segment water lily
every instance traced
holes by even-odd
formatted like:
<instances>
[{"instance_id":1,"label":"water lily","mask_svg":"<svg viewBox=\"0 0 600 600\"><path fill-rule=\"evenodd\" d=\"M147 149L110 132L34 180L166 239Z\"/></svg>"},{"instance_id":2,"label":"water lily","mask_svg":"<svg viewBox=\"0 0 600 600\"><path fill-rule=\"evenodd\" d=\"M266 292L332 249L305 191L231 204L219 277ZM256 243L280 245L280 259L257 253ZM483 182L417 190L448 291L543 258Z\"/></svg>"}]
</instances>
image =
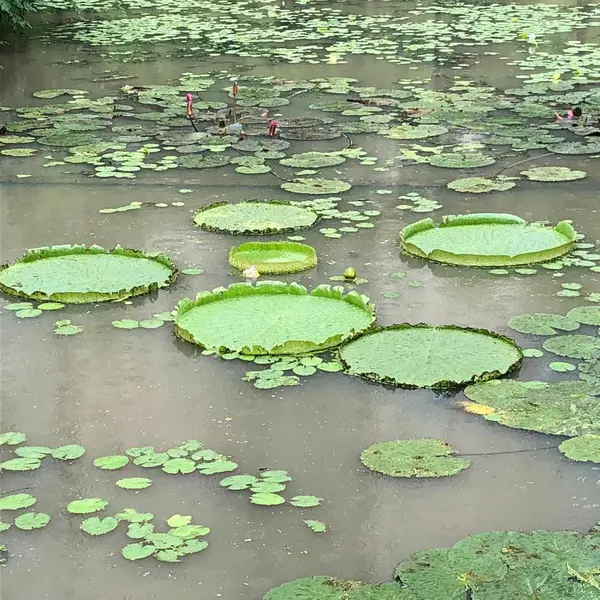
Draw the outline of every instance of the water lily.
<instances>
[{"instance_id":1,"label":"water lily","mask_svg":"<svg viewBox=\"0 0 600 600\"><path fill-rule=\"evenodd\" d=\"M251 266L245 269L242 274L246 279L250 280L252 283L256 281L260 275L259 271L255 265L251 265Z\"/></svg>"}]
</instances>

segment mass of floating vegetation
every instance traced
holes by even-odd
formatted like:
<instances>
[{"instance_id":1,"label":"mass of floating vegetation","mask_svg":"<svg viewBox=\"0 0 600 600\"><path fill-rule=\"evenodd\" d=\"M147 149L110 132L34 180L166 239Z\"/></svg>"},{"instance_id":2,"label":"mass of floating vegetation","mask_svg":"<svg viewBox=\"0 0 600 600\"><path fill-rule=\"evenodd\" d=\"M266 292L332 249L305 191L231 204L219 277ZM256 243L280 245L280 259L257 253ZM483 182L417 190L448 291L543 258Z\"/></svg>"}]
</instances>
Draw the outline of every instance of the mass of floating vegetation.
<instances>
[{"instance_id":1,"label":"mass of floating vegetation","mask_svg":"<svg viewBox=\"0 0 600 600\"><path fill-rule=\"evenodd\" d=\"M576 232L566 220L551 228L536 224L529 224L519 217L506 214L447 215L437 227L430 217L409 225L401 231L400 238L403 251L408 254L439 262L467 266L492 266L523 265L551 260L569 253L573 248L576 238Z\"/></svg>"},{"instance_id":2,"label":"mass of floating vegetation","mask_svg":"<svg viewBox=\"0 0 600 600\"><path fill-rule=\"evenodd\" d=\"M0 290L8 294L30 299L76 304L120 300L152 292L170 285L177 277L177 268L169 258L159 253L146 253L117 246L112 251L97 246L65 245L39 248L30 250L20 259L13 263L0 266Z\"/></svg>"}]
</instances>

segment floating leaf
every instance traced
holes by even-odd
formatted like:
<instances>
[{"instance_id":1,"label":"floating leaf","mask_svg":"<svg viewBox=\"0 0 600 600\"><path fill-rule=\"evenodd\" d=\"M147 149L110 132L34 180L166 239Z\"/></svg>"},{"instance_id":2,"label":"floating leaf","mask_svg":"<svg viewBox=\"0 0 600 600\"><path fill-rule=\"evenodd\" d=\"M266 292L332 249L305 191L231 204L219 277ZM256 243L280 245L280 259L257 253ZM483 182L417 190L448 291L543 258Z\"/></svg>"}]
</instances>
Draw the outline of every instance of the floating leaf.
<instances>
[{"instance_id":1,"label":"floating leaf","mask_svg":"<svg viewBox=\"0 0 600 600\"><path fill-rule=\"evenodd\" d=\"M22 443L26 441L27 437L24 433L18 432L5 432L0 434L0 445L17 445Z\"/></svg>"},{"instance_id":2,"label":"floating leaf","mask_svg":"<svg viewBox=\"0 0 600 600\"><path fill-rule=\"evenodd\" d=\"M122 550L122 556L128 560L137 560L141 559L146 558L154 554L156 550L155 546L151 545L146 545L141 543L127 544Z\"/></svg>"},{"instance_id":3,"label":"floating leaf","mask_svg":"<svg viewBox=\"0 0 600 600\"><path fill-rule=\"evenodd\" d=\"M151 521L155 516L151 513L138 513L135 509L127 508L114 516L120 520L127 521L131 523L141 523Z\"/></svg>"},{"instance_id":4,"label":"floating leaf","mask_svg":"<svg viewBox=\"0 0 600 600\"><path fill-rule=\"evenodd\" d=\"M320 521L316 520L304 520L304 522L313 532L318 533L325 533L327 529L327 528L326 524Z\"/></svg>"},{"instance_id":5,"label":"floating leaf","mask_svg":"<svg viewBox=\"0 0 600 600\"><path fill-rule=\"evenodd\" d=\"M326 194L328 195L341 193L349 190L353 186L345 181L334 179L324 179L298 178L291 182L285 182L281 184L281 188L289 192L310 195L319 195Z\"/></svg>"},{"instance_id":6,"label":"floating leaf","mask_svg":"<svg viewBox=\"0 0 600 600\"><path fill-rule=\"evenodd\" d=\"M576 461L600 463L600 435L585 435L571 438L561 443L559 447L560 452L569 458Z\"/></svg>"},{"instance_id":7,"label":"floating leaf","mask_svg":"<svg viewBox=\"0 0 600 600\"><path fill-rule=\"evenodd\" d=\"M273 493L257 493L251 495L250 498L251 503L263 506L274 506L279 505L285 503L285 499L281 496L277 494Z\"/></svg>"},{"instance_id":8,"label":"floating leaf","mask_svg":"<svg viewBox=\"0 0 600 600\"><path fill-rule=\"evenodd\" d=\"M0 470L13 471L28 471L37 469L41 466L41 462L39 459L31 458L17 458L15 459L11 459L0 464Z\"/></svg>"},{"instance_id":9,"label":"floating leaf","mask_svg":"<svg viewBox=\"0 0 600 600\"><path fill-rule=\"evenodd\" d=\"M302 508L310 508L315 507L321 505L323 499L315 496L307 495L298 495L300 496L295 496L289 500L290 504L297 507Z\"/></svg>"},{"instance_id":10,"label":"floating leaf","mask_svg":"<svg viewBox=\"0 0 600 600\"><path fill-rule=\"evenodd\" d=\"M233 471L238 468L238 464L234 462L226 460L217 460L210 463L205 463L198 465L197 470L204 475L208 475L224 473Z\"/></svg>"},{"instance_id":11,"label":"floating leaf","mask_svg":"<svg viewBox=\"0 0 600 600\"><path fill-rule=\"evenodd\" d=\"M67 445L56 448L51 452L51 456L56 459L63 460L74 460L79 458L84 455L85 449L82 445L70 444L72 445Z\"/></svg>"},{"instance_id":12,"label":"floating leaf","mask_svg":"<svg viewBox=\"0 0 600 600\"><path fill-rule=\"evenodd\" d=\"M108 501L96 497L96 498L81 499L70 502L67 506L68 513L76 514L87 514L97 512L104 509L108 505Z\"/></svg>"},{"instance_id":13,"label":"floating leaf","mask_svg":"<svg viewBox=\"0 0 600 600\"><path fill-rule=\"evenodd\" d=\"M169 527L176 528L182 527L190 524L192 520L192 516L185 516L178 514L176 514L167 519L167 523Z\"/></svg>"},{"instance_id":14,"label":"floating leaf","mask_svg":"<svg viewBox=\"0 0 600 600\"><path fill-rule=\"evenodd\" d=\"M184 269L181 271L183 274L190 275L199 275L204 273L204 269L192 268L187 268L189 269Z\"/></svg>"},{"instance_id":15,"label":"floating leaf","mask_svg":"<svg viewBox=\"0 0 600 600\"><path fill-rule=\"evenodd\" d=\"M132 539L144 539L149 535L154 532L155 527L152 523L142 522L131 522L128 526L127 532L127 536Z\"/></svg>"},{"instance_id":16,"label":"floating leaf","mask_svg":"<svg viewBox=\"0 0 600 600\"><path fill-rule=\"evenodd\" d=\"M509 327L521 333L549 336L556 335L558 329L566 331L573 331L579 328L579 324L576 320L566 316L544 313L535 313L531 314L523 314L512 318L508 323Z\"/></svg>"},{"instance_id":17,"label":"floating leaf","mask_svg":"<svg viewBox=\"0 0 600 600\"><path fill-rule=\"evenodd\" d=\"M112 326L117 328L124 329L134 329L140 327L140 322L136 320L128 319L122 319L111 322Z\"/></svg>"},{"instance_id":18,"label":"floating leaf","mask_svg":"<svg viewBox=\"0 0 600 600\"><path fill-rule=\"evenodd\" d=\"M551 369L557 372L568 372L576 370L576 366L570 363L562 362L552 362L548 365Z\"/></svg>"},{"instance_id":19,"label":"floating leaf","mask_svg":"<svg viewBox=\"0 0 600 600\"><path fill-rule=\"evenodd\" d=\"M14 523L15 527L24 530L31 530L43 528L50 522L51 518L48 514L44 513L28 512L20 515L15 518Z\"/></svg>"},{"instance_id":20,"label":"floating leaf","mask_svg":"<svg viewBox=\"0 0 600 600\"><path fill-rule=\"evenodd\" d=\"M15 316L19 318L34 318L42 314L42 310L31 308L27 309L26 309L15 312Z\"/></svg>"},{"instance_id":21,"label":"floating leaf","mask_svg":"<svg viewBox=\"0 0 600 600\"><path fill-rule=\"evenodd\" d=\"M592 358L597 351L600 350L600 339L596 337L585 335L575 334L549 338L544 343L542 348L554 354L571 358L587 359Z\"/></svg>"},{"instance_id":22,"label":"floating leaf","mask_svg":"<svg viewBox=\"0 0 600 600\"><path fill-rule=\"evenodd\" d=\"M585 171L577 170L573 170L567 167L559 166L547 166L545 167L535 167L521 172L522 175L533 181L551 182L564 181L570 181L583 178L587 175Z\"/></svg>"},{"instance_id":23,"label":"floating leaf","mask_svg":"<svg viewBox=\"0 0 600 600\"><path fill-rule=\"evenodd\" d=\"M229 255L229 264L238 270L243 271L254 266L260 274L281 274L298 272L312 268L317 265L317 258L316 251L310 246L303 244L286 241L280 242L248 242L232 248Z\"/></svg>"},{"instance_id":24,"label":"floating leaf","mask_svg":"<svg viewBox=\"0 0 600 600\"><path fill-rule=\"evenodd\" d=\"M206 535L210 532L210 528L202 526L196 525L191 525L187 524L189 525L185 525L171 529L169 533L174 536L182 539L187 540Z\"/></svg>"},{"instance_id":25,"label":"floating leaf","mask_svg":"<svg viewBox=\"0 0 600 600\"><path fill-rule=\"evenodd\" d=\"M142 328L149 329L155 329L160 327L164 325L164 321L159 319L146 319L148 320L143 320L139 322L139 326Z\"/></svg>"},{"instance_id":26,"label":"floating leaf","mask_svg":"<svg viewBox=\"0 0 600 600\"><path fill-rule=\"evenodd\" d=\"M172 474L188 474L194 472L196 468L196 463L192 460L185 458L176 458L167 461L162 464L162 470L167 473Z\"/></svg>"},{"instance_id":27,"label":"floating leaf","mask_svg":"<svg viewBox=\"0 0 600 600\"><path fill-rule=\"evenodd\" d=\"M22 302L20 303L13 303L3 306L4 310L15 311L19 311L32 308L32 304L29 302Z\"/></svg>"},{"instance_id":28,"label":"floating leaf","mask_svg":"<svg viewBox=\"0 0 600 600\"><path fill-rule=\"evenodd\" d=\"M495 413L495 409L475 402L467 401L461 401L457 403L467 412L472 414L481 415L487 415Z\"/></svg>"},{"instance_id":29,"label":"floating leaf","mask_svg":"<svg viewBox=\"0 0 600 600\"><path fill-rule=\"evenodd\" d=\"M29 507L35 504L38 500L33 496L26 493L17 493L9 495L0 498L0 510L16 510Z\"/></svg>"},{"instance_id":30,"label":"floating leaf","mask_svg":"<svg viewBox=\"0 0 600 600\"><path fill-rule=\"evenodd\" d=\"M567 314L567 318L586 325L600 326L600 307L590 306L583 306L581 307L577 307L571 310Z\"/></svg>"},{"instance_id":31,"label":"floating leaf","mask_svg":"<svg viewBox=\"0 0 600 600\"><path fill-rule=\"evenodd\" d=\"M48 455L51 454L52 450L51 448L43 446L22 446L14 450L16 455L21 457L26 458L42 459Z\"/></svg>"},{"instance_id":32,"label":"floating leaf","mask_svg":"<svg viewBox=\"0 0 600 600\"><path fill-rule=\"evenodd\" d=\"M116 483L117 486L123 489L134 490L139 490L148 488L152 484L152 480L147 478L139 477L132 477L132 478L119 479Z\"/></svg>"},{"instance_id":33,"label":"floating leaf","mask_svg":"<svg viewBox=\"0 0 600 600\"><path fill-rule=\"evenodd\" d=\"M285 484L269 481L258 481L252 485L251 490L254 493L276 493L284 491L286 488Z\"/></svg>"},{"instance_id":34,"label":"floating leaf","mask_svg":"<svg viewBox=\"0 0 600 600\"><path fill-rule=\"evenodd\" d=\"M510 180L499 178L490 179L479 177L469 177L455 180L447 184L448 188L461 193L488 193L494 191L506 191L516 186L516 184Z\"/></svg>"},{"instance_id":35,"label":"floating leaf","mask_svg":"<svg viewBox=\"0 0 600 600\"><path fill-rule=\"evenodd\" d=\"M537 349L529 348L531 349L523 349L522 352L524 357L531 358L539 358L543 356L543 352Z\"/></svg>"},{"instance_id":36,"label":"floating leaf","mask_svg":"<svg viewBox=\"0 0 600 600\"><path fill-rule=\"evenodd\" d=\"M95 458L93 462L94 466L104 470L116 470L121 468L125 466L129 463L129 457L122 455L111 455L102 457Z\"/></svg>"},{"instance_id":37,"label":"floating leaf","mask_svg":"<svg viewBox=\"0 0 600 600\"><path fill-rule=\"evenodd\" d=\"M104 518L96 517L91 517L83 520L80 525L80 529L93 536L103 535L112 531L118 527L119 520L113 517L109 516Z\"/></svg>"},{"instance_id":38,"label":"floating leaf","mask_svg":"<svg viewBox=\"0 0 600 600\"><path fill-rule=\"evenodd\" d=\"M287 471L281 470L266 470L261 473L261 478L266 481L281 483L292 481L292 478Z\"/></svg>"},{"instance_id":39,"label":"floating leaf","mask_svg":"<svg viewBox=\"0 0 600 600\"><path fill-rule=\"evenodd\" d=\"M54 331L55 334L58 335L68 336L75 335L83 331L83 327L70 324L67 325L55 326Z\"/></svg>"}]
</instances>

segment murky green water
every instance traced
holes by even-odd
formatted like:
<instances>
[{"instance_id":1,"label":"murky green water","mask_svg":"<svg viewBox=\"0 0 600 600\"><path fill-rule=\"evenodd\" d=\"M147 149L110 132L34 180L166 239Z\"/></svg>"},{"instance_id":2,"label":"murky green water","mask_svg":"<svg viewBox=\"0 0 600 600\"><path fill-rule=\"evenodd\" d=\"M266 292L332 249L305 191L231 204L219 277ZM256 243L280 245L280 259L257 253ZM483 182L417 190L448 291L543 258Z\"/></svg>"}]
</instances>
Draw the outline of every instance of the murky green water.
<instances>
[{"instance_id":1,"label":"murky green water","mask_svg":"<svg viewBox=\"0 0 600 600\"><path fill-rule=\"evenodd\" d=\"M110 324L121 318L141 319L172 308L179 299L239 280L226 261L235 238L203 232L191 226L192 211L208 203L256 198L300 199L280 189L274 175L239 176L232 168L141 173L135 179L118 181L95 178L81 165L43 167L57 149L44 148L32 159L1 157L0 217L2 263L14 260L28 248L67 243L115 244L164 252L182 267L202 267L203 275L183 276L168 290L124 304L74 306L30 320L2 313L1 430L24 431L33 445L83 444L87 456L72 464L49 461L38 472L2 474L2 492L25 488L39 499L36 508L54 517L47 529L29 533L11 530L1 535L11 553L1 579L2 598L88 599L213 598L259 600L268 589L290 579L316 574L371 581L389 580L397 563L419 549L449 546L468 534L488 530L587 529L600 518L597 468L568 461L553 448L559 438L504 428L463 412L455 404L465 396L389 389L340 374L318 374L293 387L262 391L241 380L248 363L202 356L191 346L175 339L170 329L121 331ZM568 41L587 44L598 53L598 6L571 2L533 7L527 18L519 13L527 4L494 8L495 33L462 17L465 31L476 31L449 61L443 49L461 32L460 22L446 8L391 2L285 3L234 4L216 4L210 19L199 7L164 4L159 13L172 29L164 40L151 41L152 26L113 22L96 26L151 39L131 52L149 52L146 62L122 62L126 46L88 46L95 25L80 25L74 34L49 24L36 28L49 42L34 38L3 49L0 105L12 107L40 105L31 92L49 88L86 89L92 98L118 94L121 85L167 85L184 73L220 70L285 79L356 76L361 85L388 88L403 80L458 77L503 90L520 85L519 61L531 55L518 36L520 17L543 40L539 52L560 55ZM569 220L592 242L600 237L597 160L589 155L554 155L505 170L506 176L532 165L562 165L588 171L586 180L552 184L521 182L511 191L480 195L455 193L444 186L466 172L403 162L385 172L354 162L322 170L325 177L339 177L354 184L341 201L368 199L381 215L371 219L375 227L336 239L325 238L315 228L301 233L321 258L318 268L281 279L313 287L351 265L369 281L358 289L373 298L381 324L430 322L487 328L514 337L525 347L540 347L539 340L513 332L505 325L510 316L530 312L565 312L583 300L556 296L562 281L582 283L585 293L600 292L597 272L569 266L561 280L542 268L535 276L495 276L486 271L455 268L398 256L398 231L424 215L394 209L403 193L417 192L444 205L432 217L465 212L510 212L529 220ZM218 487L220 477L174 476L152 470L153 487L137 493L116 488L117 478L147 474L133 467L128 475L94 469L91 458L145 445L168 448L192 437L233 458L245 473L265 467L288 470L294 478L286 494L312 493L325 499L321 507L304 511L288 506L269 508L250 505L246 496ZM194 521L211 527L209 549L176 565L124 561L119 552L126 540L122 530L94 540L78 530L79 519L64 510L70 499L90 496L107 498L113 512L129 506L164 519L175 513L194 515ZM443 438L473 459L472 468L448 480L392 480L367 471L357 459L363 448L377 441L417 437ZM363 40L389 41L388 61L378 45L374 54L346 54L341 42L307 38L296 22L314 18L314 31L343 21L352 32L364 30ZM259 31L287 48L315 45L314 57L296 64L263 55ZM397 155L401 142L373 135L349 136L381 164ZM577 378L552 372L544 359L527 359L518 375L521 380ZM236 32L253 31L257 38L238 44L255 57L217 45L223 20L232 20L229 42ZM491 176L512 163L548 150L509 151L492 166L467 171L470 176ZM169 207L102 215L97 211L138 201L168 203ZM59 317L84 326L84 333L70 338L54 337L51 324ZM397 59L411 35L428 44L409 61ZM283 116L306 116L315 97L299 97ZM455 126L448 137L455 144L472 142L478 133ZM209 56L204 56L197 30L214 23ZM331 529L323 536L314 535L301 520L322 519ZM320 151L343 149L345 138L317 143ZM293 153L316 149L313 142L293 142ZM422 23L435 18L453 25L446 30ZM107 74L129 76L126 80L94 81ZM397 300L382 297L386 290L401 293ZM407 271L406 279L390 278L394 271ZM405 280L423 281L423 287L407 287Z\"/></svg>"}]
</instances>

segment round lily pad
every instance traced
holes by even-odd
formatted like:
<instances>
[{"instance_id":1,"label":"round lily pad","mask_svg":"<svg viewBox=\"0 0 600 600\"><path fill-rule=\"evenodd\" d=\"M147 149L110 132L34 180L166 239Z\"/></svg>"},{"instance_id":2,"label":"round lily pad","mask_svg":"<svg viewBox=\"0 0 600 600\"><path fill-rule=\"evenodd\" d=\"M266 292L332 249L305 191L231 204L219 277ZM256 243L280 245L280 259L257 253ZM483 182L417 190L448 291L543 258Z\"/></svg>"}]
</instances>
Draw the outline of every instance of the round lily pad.
<instances>
[{"instance_id":1,"label":"round lily pad","mask_svg":"<svg viewBox=\"0 0 600 600\"><path fill-rule=\"evenodd\" d=\"M576 322L587 325L600 326L600 307L596 306L583 306L572 309L567 313L566 317Z\"/></svg>"},{"instance_id":2,"label":"round lily pad","mask_svg":"<svg viewBox=\"0 0 600 600\"><path fill-rule=\"evenodd\" d=\"M517 216L504 214L472 214L445 217L441 224L437 226L428 218L409 225L401 231L400 236L403 252L438 262L459 265L488 267L526 264L547 261L571 252L576 239L576 232L568 222L562 221L553 228L547 227L537 224L529 224Z\"/></svg>"},{"instance_id":3,"label":"round lily pad","mask_svg":"<svg viewBox=\"0 0 600 600\"><path fill-rule=\"evenodd\" d=\"M441 125L431 124L420 124L418 125L402 124L385 130L385 137L393 139L420 139L438 136L447 133L449 130L445 127Z\"/></svg>"},{"instance_id":4,"label":"round lily pad","mask_svg":"<svg viewBox=\"0 0 600 600\"><path fill-rule=\"evenodd\" d=\"M487 166L495 163L495 159L491 157L474 152L470 153L465 153L451 152L453 153L435 154L428 159L429 164L440 167L449 168L471 168Z\"/></svg>"},{"instance_id":5,"label":"round lily pad","mask_svg":"<svg viewBox=\"0 0 600 600\"><path fill-rule=\"evenodd\" d=\"M571 438L561 443L559 447L560 452L569 458L576 461L600 463L600 435L592 435L590 434Z\"/></svg>"},{"instance_id":6,"label":"round lily pad","mask_svg":"<svg viewBox=\"0 0 600 600\"><path fill-rule=\"evenodd\" d=\"M218 288L212 292L201 292L194 301L186 299L180 301L175 320L175 332L183 339L209 349L253 355L268 354L298 354L333 347L369 327L374 319L374 311L367 298L355 292L344 293L343 289L322 285L310 291L296 283L287 285L281 282L265 281L254 286L246 283L233 284L226 288Z\"/></svg>"},{"instance_id":7,"label":"round lily pad","mask_svg":"<svg viewBox=\"0 0 600 600\"><path fill-rule=\"evenodd\" d=\"M521 351L513 341L503 336L485 330L445 326L398 324L366 334L344 345L339 351L340 358L347 373L389 385L410 388L448 388L499 377L519 367L522 360Z\"/></svg>"},{"instance_id":8,"label":"round lily pad","mask_svg":"<svg viewBox=\"0 0 600 600\"><path fill-rule=\"evenodd\" d=\"M129 457L122 455L108 455L110 456L99 457L93 460L93 464L98 468L105 470L116 470L121 468L125 466L129 463Z\"/></svg>"},{"instance_id":9,"label":"round lily pad","mask_svg":"<svg viewBox=\"0 0 600 600\"><path fill-rule=\"evenodd\" d=\"M522 171L521 174L531 180L542 182L548 182L571 181L584 178L588 175L585 171L569 169L569 167L557 166L548 166L544 167L535 167Z\"/></svg>"},{"instance_id":10,"label":"round lily pad","mask_svg":"<svg viewBox=\"0 0 600 600\"><path fill-rule=\"evenodd\" d=\"M557 335L557 329L567 331L573 331L579 328L579 323L575 320L565 316L546 313L534 313L518 315L509 320L508 325L511 329L522 333L546 336Z\"/></svg>"},{"instance_id":11,"label":"round lily pad","mask_svg":"<svg viewBox=\"0 0 600 600\"><path fill-rule=\"evenodd\" d=\"M333 152L329 153L317 152L305 152L307 153L296 154L280 160L280 164L287 166L299 168L318 168L338 165L344 163L347 159L339 153Z\"/></svg>"},{"instance_id":12,"label":"round lily pad","mask_svg":"<svg viewBox=\"0 0 600 600\"><path fill-rule=\"evenodd\" d=\"M194 217L194 222L205 230L220 233L255 235L269 235L294 231L311 227L319 218L315 212L307 209L276 201L244 201L234 204L230 204L223 202L214 203L199 210Z\"/></svg>"},{"instance_id":13,"label":"round lily pad","mask_svg":"<svg viewBox=\"0 0 600 600\"><path fill-rule=\"evenodd\" d=\"M45 513L28 512L20 515L15 518L14 522L14 526L22 530L31 530L43 528L51 521L51 517Z\"/></svg>"},{"instance_id":14,"label":"round lily pad","mask_svg":"<svg viewBox=\"0 0 600 600\"><path fill-rule=\"evenodd\" d=\"M229 264L241 272L253 265L257 268L260 274L282 274L300 272L315 267L317 263L317 258L315 249L305 244L286 241L280 242L248 242L232 248L229 257Z\"/></svg>"},{"instance_id":15,"label":"round lily pad","mask_svg":"<svg viewBox=\"0 0 600 600\"><path fill-rule=\"evenodd\" d=\"M559 356L582 359L591 359L600 349L600 337L577 334L572 335L566 335L550 338L544 342L543 348L548 351Z\"/></svg>"},{"instance_id":16,"label":"round lily pad","mask_svg":"<svg viewBox=\"0 0 600 600\"><path fill-rule=\"evenodd\" d=\"M263 600L434 600L424 596L420 599L406 591L399 584L392 582L377 584L369 584L358 581L343 580L324 576L315 576L290 581L272 589L264 596ZM308 520L304 522L315 532L326 532L326 526L319 521ZM436 596L436 600L441 600L442 596Z\"/></svg>"},{"instance_id":17,"label":"round lily pad","mask_svg":"<svg viewBox=\"0 0 600 600\"><path fill-rule=\"evenodd\" d=\"M344 181L336 179L320 179L298 178L290 182L283 182L280 187L289 192L309 195L336 194L348 191L352 186L348 183Z\"/></svg>"},{"instance_id":18,"label":"round lily pad","mask_svg":"<svg viewBox=\"0 0 600 600\"><path fill-rule=\"evenodd\" d=\"M374 471L395 477L434 477L454 475L470 466L470 460L451 456L456 453L449 444L441 440L433 439L414 439L410 440L399 440L373 444L362 452L360 458L363 464L368 468Z\"/></svg>"},{"instance_id":19,"label":"round lily pad","mask_svg":"<svg viewBox=\"0 0 600 600\"><path fill-rule=\"evenodd\" d=\"M33 299L58 301L62 303L86 303L116 300L148 293L169 285L176 279L177 269L169 258L160 254L146 254L140 251L117 247L110 251L97 246L66 245L41 248L29 250L24 257L12 264L0 266L0 290L12 295Z\"/></svg>"},{"instance_id":20,"label":"round lily pad","mask_svg":"<svg viewBox=\"0 0 600 600\"><path fill-rule=\"evenodd\" d=\"M479 177L471 177L454 180L447 184L448 188L461 193L488 193L494 191L506 191L514 187L517 184L507 179L500 179L502 178L491 179Z\"/></svg>"}]
</instances>

